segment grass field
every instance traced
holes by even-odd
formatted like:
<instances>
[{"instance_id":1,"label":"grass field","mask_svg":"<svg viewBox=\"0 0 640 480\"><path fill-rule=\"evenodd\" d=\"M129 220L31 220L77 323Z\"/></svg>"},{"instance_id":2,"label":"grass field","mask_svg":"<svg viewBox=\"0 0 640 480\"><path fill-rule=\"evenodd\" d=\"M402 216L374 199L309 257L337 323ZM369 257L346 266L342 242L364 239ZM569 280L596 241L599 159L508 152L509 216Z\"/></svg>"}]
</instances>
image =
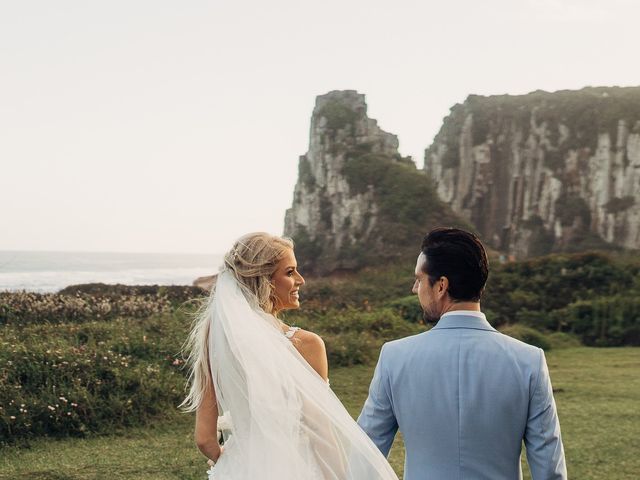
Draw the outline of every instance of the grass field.
<instances>
[{"instance_id":1,"label":"grass field","mask_svg":"<svg viewBox=\"0 0 640 480\"><path fill-rule=\"evenodd\" d=\"M570 478L580 480L603 479L629 480L638 478L640 465L640 348L600 349L581 347L547 352L547 356L558 406ZM30 448L6 448L0 451L0 479L50 480L109 479L118 480L205 479L206 464L194 446L191 434L193 418L188 415L176 415L173 419L142 429L130 429L118 435L81 439L51 440L43 439L32 442ZM353 415L357 415L366 395L373 367L358 366L331 371L332 387ZM402 476L403 451L401 439L397 439L390 457L393 467ZM529 478L525 465L525 478Z\"/></svg>"}]
</instances>

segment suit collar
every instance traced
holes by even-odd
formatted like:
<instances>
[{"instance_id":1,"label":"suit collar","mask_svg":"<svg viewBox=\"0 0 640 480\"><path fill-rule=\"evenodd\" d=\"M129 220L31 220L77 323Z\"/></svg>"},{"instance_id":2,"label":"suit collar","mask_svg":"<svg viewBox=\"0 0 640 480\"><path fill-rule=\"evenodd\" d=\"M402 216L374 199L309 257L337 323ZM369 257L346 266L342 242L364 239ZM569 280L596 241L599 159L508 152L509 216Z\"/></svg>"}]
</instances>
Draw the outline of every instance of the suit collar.
<instances>
[{"instance_id":1,"label":"suit collar","mask_svg":"<svg viewBox=\"0 0 640 480\"><path fill-rule=\"evenodd\" d=\"M459 329L461 328L494 331L495 330L489 323L483 313L474 311L452 311L443 315L438 322L431 330L442 329Z\"/></svg>"}]
</instances>

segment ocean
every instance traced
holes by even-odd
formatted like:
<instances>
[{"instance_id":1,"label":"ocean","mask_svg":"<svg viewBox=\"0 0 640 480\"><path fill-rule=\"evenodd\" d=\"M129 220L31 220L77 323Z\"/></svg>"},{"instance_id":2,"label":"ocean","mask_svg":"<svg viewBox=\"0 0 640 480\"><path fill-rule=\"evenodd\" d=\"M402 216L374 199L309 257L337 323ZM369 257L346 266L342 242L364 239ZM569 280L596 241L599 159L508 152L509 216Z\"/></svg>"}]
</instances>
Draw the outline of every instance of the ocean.
<instances>
[{"instance_id":1,"label":"ocean","mask_svg":"<svg viewBox=\"0 0 640 480\"><path fill-rule=\"evenodd\" d=\"M131 253L57 252L24 251L0 251L0 291L14 291L55 292L69 285L98 282L110 284L145 285L190 285L197 277L215 274L222 262L222 255L187 254Z\"/></svg>"}]
</instances>

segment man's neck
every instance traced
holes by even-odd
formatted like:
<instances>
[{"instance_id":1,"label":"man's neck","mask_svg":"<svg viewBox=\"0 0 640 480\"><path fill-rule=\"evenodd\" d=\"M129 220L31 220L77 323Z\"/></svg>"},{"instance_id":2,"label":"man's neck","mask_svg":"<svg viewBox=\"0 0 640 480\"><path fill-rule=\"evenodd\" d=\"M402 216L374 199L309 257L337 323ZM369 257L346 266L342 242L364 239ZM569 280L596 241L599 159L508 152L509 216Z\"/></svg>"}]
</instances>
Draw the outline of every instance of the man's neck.
<instances>
[{"instance_id":1,"label":"man's neck","mask_svg":"<svg viewBox=\"0 0 640 480\"><path fill-rule=\"evenodd\" d=\"M463 310L466 311L475 311L479 312L481 311L479 302L452 302L445 306L442 312L442 316L446 313Z\"/></svg>"}]
</instances>

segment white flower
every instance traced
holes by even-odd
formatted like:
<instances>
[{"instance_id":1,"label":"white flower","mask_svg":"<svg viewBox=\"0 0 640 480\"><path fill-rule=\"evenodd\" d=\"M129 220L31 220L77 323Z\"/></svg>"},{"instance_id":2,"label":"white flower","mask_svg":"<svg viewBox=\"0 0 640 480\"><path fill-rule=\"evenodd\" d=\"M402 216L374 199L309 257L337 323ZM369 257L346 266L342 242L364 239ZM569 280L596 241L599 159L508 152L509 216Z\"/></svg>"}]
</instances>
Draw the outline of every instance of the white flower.
<instances>
[{"instance_id":1,"label":"white flower","mask_svg":"<svg viewBox=\"0 0 640 480\"><path fill-rule=\"evenodd\" d=\"M218 417L217 422L217 429L219 432L223 432L230 431L233 429L233 425L231 416L232 415L228 412Z\"/></svg>"},{"instance_id":2,"label":"white flower","mask_svg":"<svg viewBox=\"0 0 640 480\"><path fill-rule=\"evenodd\" d=\"M208 471L207 470L208 480L215 480L215 475L214 468L212 465Z\"/></svg>"}]
</instances>

